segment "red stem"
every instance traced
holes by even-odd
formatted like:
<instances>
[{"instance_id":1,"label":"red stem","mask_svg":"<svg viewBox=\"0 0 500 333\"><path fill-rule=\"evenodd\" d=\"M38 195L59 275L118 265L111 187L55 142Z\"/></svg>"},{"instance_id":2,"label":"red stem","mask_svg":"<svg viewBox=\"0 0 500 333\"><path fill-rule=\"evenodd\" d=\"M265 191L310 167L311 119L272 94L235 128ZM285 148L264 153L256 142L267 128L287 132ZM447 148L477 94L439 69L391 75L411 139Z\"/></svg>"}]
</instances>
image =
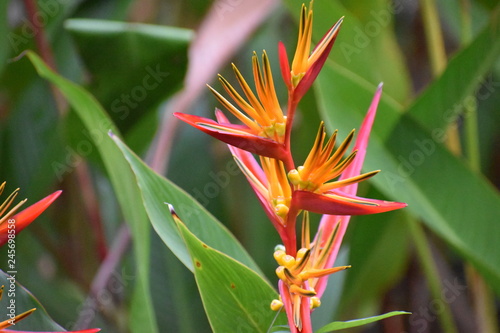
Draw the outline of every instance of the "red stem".
<instances>
[{"instance_id":1,"label":"red stem","mask_svg":"<svg viewBox=\"0 0 500 333\"><path fill-rule=\"evenodd\" d=\"M97 249L100 261L104 260L107 255L107 243L105 238L105 234L101 218L99 212L98 200L96 198L95 191L91 179L87 164L86 163L80 163L77 167L75 171L80 188L82 200L84 205L87 216L97 244Z\"/></svg>"},{"instance_id":2,"label":"red stem","mask_svg":"<svg viewBox=\"0 0 500 333\"><path fill-rule=\"evenodd\" d=\"M57 72L56 62L55 62L52 50L48 41L45 34L44 27L40 25L34 20L37 15L38 11L37 2L34 0L24 0L24 3L28 17L27 18L34 30L34 35L35 43L40 54L45 63L54 71ZM57 88L52 85L50 86L57 106L57 109L60 115L64 115L67 109L67 104L64 98Z\"/></svg>"},{"instance_id":3,"label":"red stem","mask_svg":"<svg viewBox=\"0 0 500 333\"><path fill-rule=\"evenodd\" d=\"M288 98L288 103L287 118L284 143L287 154L287 160L284 161L286 167L288 171L295 169L295 167L291 151L291 133L293 122L294 117L298 102L294 101L294 97L293 90L291 92L289 89Z\"/></svg>"}]
</instances>

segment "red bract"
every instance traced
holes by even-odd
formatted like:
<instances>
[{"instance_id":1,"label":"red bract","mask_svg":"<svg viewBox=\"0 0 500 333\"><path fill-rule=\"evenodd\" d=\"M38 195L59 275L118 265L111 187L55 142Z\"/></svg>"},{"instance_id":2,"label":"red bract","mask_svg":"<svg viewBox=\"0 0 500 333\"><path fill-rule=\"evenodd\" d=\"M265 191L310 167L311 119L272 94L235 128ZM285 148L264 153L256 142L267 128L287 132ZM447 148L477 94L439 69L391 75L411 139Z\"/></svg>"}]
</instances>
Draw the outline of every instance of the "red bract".
<instances>
[{"instance_id":1,"label":"red bract","mask_svg":"<svg viewBox=\"0 0 500 333\"><path fill-rule=\"evenodd\" d=\"M0 223L0 246L4 245L8 241L9 231L14 230L15 235L25 228L31 223L44 211L53 203L62 192L60 190L55 192L20 212L10 217L12 211L3 217Z\"/></svg>"},{"instance_id":2,"label":"red bract","mask_svg":"<svg viewBox=\"0 0 500 333\"><path fill-rule=\"evenodd\" d=\"M333 191L321 194L305 191L295 191L293 195L293 204L297 205L298 208L312 212L321 214L336 215L363 215L381 213L403 208L407 206L405 203L393 202L365 198L354 196L338 191Z\"/></svg>"},{"instance_id":3,"label":"red bract","mask_svg":"<svg viewBox=\"0 0 500 333\"><path fill-rule=\"evenodd\" d=\"M180 113L174 113L174 116L209 135L223 142L241 149L260 155L282 160L286 158L287 154L283 144L262 136L256 135L254 131L248 127L244 125L231 124L218 108L216 110L216 116L219 122L217 122L211 119L198 116Z\"/></svg>"}]
</instances>

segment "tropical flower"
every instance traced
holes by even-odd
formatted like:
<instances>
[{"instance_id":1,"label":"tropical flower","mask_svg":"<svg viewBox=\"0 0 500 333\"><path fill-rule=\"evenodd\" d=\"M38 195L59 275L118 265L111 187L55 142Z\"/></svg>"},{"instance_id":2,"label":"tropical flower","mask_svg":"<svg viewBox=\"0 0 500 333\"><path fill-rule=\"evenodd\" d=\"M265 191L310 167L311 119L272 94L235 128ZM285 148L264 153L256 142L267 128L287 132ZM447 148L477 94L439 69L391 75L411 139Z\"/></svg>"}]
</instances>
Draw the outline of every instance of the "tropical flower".
<instances>
[{"instance_id":1,"label":"tropical flower","mask_svg":"<svg viewBox=\"0 0 500 333\"><path fill-rule=\"evenodd\" d=\"M336 131L330 138L326 144L324 143L326 135L324 124L321 123L315 143L304 164L288 172L288 178L294 186L294 202L299 208L313 212L323 214L348 215L361 215L377 213L403 208L407 204L362 198L342 192L340 188L368 179L377 174L379 170L334 181L329 181L340 176L354 160L358 150L352 151L348 157L343 158L354 135L354 129L333 153L335 145Z\"/></svg>"},{"instance_id":2,"label":"tropical flower","mask_svg":"<svg viewBox=\"0 0 500 333\"><path fill-rule=\"evenodd\" d=\"M279 266L275 271L279 279L280 300L273 300L271 304L271 309L277 311L285 306L287 313L293 314L289 317L290 327L295 327L300 331L303 327L302 319L309 317L309 312L314 309L320 306L321 302L314 287L319 278L350 268L350 266L333 267L329 268L325 266L328 256L333 246L336 233L329 235L327 244L312 244L310 241L309 220L309 216L308 212L304 212L302 226L301 248L294 257L286 253L284 248L278 246L273 255Z\"/></svg>"},{"instance_id":3,"label":"tropical flower","mask_svg":"<svg viewBox=\"0 0 500 333\"><path fill-rule=\"evenodd\" d=\"M275 258L280 266L277 270L277 274L280 279L279 284L280 300L275 300L270 304L273 310L284 308L287 312L289 323L292 333L303 332L312 332L310 320L310 313L321 304L320 300L325 290L329 275L350 267L350 266L333 267L350 219L350 215L323 215L315 237L311 243L310 239L308 214L305 214L302 223L301 249L297 253L295 257L285 256L278 250L275 254ZM343 185L337 189L346 195L355 196L357 189L358 182L345 181L359 176L364 160L369 137L382 91L382 85L380 85L374 97L360 129L354 148L357 153L355 157L344 170L338 181ZM402 203L393 203L402 207L407 205ZM338 149L343 149L341 144Z\"/></svg>"},{"instance_id":4,"label":"tropical flower","mask_svg":"<svg viewBox=\"0 0 500 333\"><path fill-rule=\"evenodd\" d=\"M253 73L257 95L253 93L237 68L233 64L233 70L246 98L244 98L219 74L219 79L228 95L235 101L236 107L213 88L209 87L221 104L244 124L240 125L231 124L220 110L216 110L216 121L196 116L175 113L177 117L227 144L241 170L245 175L271 222L278 232L283 243L274 253L278 266L277 271L280 299L271 303L272 310L285 309L292 333L313 333L309 314L319 305L329 275L351 266L333 267L351 215L371 214L385 212L406 207L405 203L363 198L356 196L357 184L376 175L379 170L361 174L369 136L382 90L381 84L377 90L360 129L353 150L348 154L349 147L354 138L354 130L336 147L337 131L328 138L324 124L320 124L314 144L303 165L295 167L290 147L291 130L295 111L299 102L317 77L329 54L344 18L333 25L310 53L313 15L311 0L309 7L302 5L297 46L291 67L283 44L279 43L279 58L282 75L288 90L287 116L284 116L277 99L268 58L264 51L261 68L255 52L252 59ZM310 241L309 212L324 214L314 239ZM303 213L302 232L299 250L297 251L296 219ZM261 155L257 160L253 154Z\"/></svg>"},{"instance_id":5,"label":"tropical flower","mask_svg":"<svg viewBox=\"0 0 500 333\"><path fill-rule=\"evenodd\" d=\"M9 240L9 235L13 235L18 233L26 227L32 222L46 209L55 201L62 191L57 191L20 212L15 214L18 209L28 200L26 199L22 200L9 210L10 207L19 193L19 188L12 192L0 207L0 246L4 245ZM5 182L0 185L0 195L2 194L6 184Z\"/></svg>"},{"instance_id":6,"label":"tropical flower","mask_svg":"<svg viewBox=\"0 0 500 333\"><path fill-rule=\"evenodd\" d=\"M301 99L310 87L316 78L328 57L339 31L343 21L343 17L338 20L327 32L313 50L310 53L312 36L313 12L313 1L311 1L308 10L304 3L302 6L300 18L297 46L291 66L290 66L285 46L281 41L279 44L279 58L282 75L289 92L293 94L292 100L295 102Z\"/></svg>"},{"instance_id":7,"label":"tropical flower","mask_svg":"<svg viewBox=\"0 0 500 333\"><path fill-rule=\"evenodd\" d=\"M380 213L398 209L405 207L405 203L384 201L359 197L344 190L346 188L374 176L380 171L374 171L359 175L360 167L356 157L361 149L363 159L366 146L357 145L348 157L343 158L353 137L354 131L334 150L336 134L332 135L325 145L326 132L322 123L315 142L303 166L288 171L288 176L282 162L264 157L260 158L260 166L251 153L229 146L234 158L251 185L266 213L282 238L288 254L295 255L296 250L295 223L297 215L303 210L321 214L342 215L360 215ZM379 87L366 117L372 117L375 112L381 92ZM370 129L365 126L360 133L359 137L366 138ZM352 173L353 168L359 169L357 174ZM338 177L337 181L330 181ZM223 117L218 120L223 121Z\"/></svg>"},{"instance_id":8,"label":"tropical flower","mask_svg":"<svg viewBox=\"0 0 500 333\"><path fill-rule=\"evenodd\" d=\"M283 113L276 95L271 69L267 55L264 50L262 57L262 68L255 51L252 60L254 81L256 89L256 96L234 63L233 70L246 99L242 97L230 83L219 74L219 79L224 89L234 102L236 106L209 85L208 87L223 106L245 125L238 125L232 124L224 117L225 121L216 122L207 118L179 113L173 113L176 117L212 136L224 142L237 147L260 155L282 160L286 160L289 156L284 144L286 128L286 117ZM216 115L219 119L220 110L216 109Z\"/></svg>"}]
</instances>

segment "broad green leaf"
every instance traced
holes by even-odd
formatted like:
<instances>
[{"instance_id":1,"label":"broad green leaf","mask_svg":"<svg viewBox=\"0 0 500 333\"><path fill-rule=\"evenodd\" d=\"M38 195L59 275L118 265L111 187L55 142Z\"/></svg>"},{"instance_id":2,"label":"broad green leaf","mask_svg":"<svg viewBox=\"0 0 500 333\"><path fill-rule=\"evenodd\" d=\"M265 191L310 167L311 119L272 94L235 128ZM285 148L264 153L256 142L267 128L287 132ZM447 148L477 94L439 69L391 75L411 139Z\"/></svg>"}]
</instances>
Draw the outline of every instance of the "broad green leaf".
<instances>
[{"instance_id":1,"label":"broad green leaf","mask_svg":"<svg viewBox=\"0 0 500 333\"><path fill-rule=\"evenodd\" d=\"M91 75L92 80L89 90L100 102L110 114L120 128L127 128L134 125L137 120L147 111L158 105L163 100L181 87L187 66L187 49L193 34L191 30L155 25L88 19L71 19L66 22L65 26L75 40L78 49L84 63Z\"/></svg>"},{"instance_id":2,"label":"broad green leaf","mask_svg":"<svg viewBox=\"0 0 500 333\"><path fill-rule=\"evenodd\" d=\"M65 331L64 329L52 320L38 300L16 280L23 276L17 272L8 274L1 270L0 271L0 286L4 286L3 296L0 305L2 310L0 313L0 321L6 320L11 317L6 316L12 311L8 308L13 303L13 308L16 315L20 314L33 308L38 309L30 315L22 320L23 321L16 322L15 329L18 330L25 329L23 330L52 331ZM14 279L10 279L11 275Z\"/></svg>"},{"instance_id":3,"label":"broad green leaf","mask_svg":"<svg viewBox=\"0 0 500 333\"><path fill-rule=\"evenodd\" d=\"M194 273L206 312L210 322L213 332L259 332L266 333L273 324L276 313L269 308L270 302L278 297L276 291L260 276L252 270L230 257L210 247L200 240L180 221L176 221L178 227L191 256Z\"/></svg>"},{"instance_id":4,"label":"broad green leaf","mask_svg":"<svg viewBox=\"0 0 500 333\"><path fill-rule=\"evenodd\" d=\"M397 315L410 314L412 313L401 311L393 311L382 315L380 315L366 318L347 321L343 322L341 321L331 323L319 329L316 333L325 333L344 329L356 327L364 325Z\"/></svg>"},{"instance_id":5,"label":"broad green leaf","mask_svg":"<svg viewBox=\"0 0 500 333\"><path fill-rule=\"evenodd\" d=\"M484 84L484 90L477 94L477 99L484 100L490 97L499 88L499 84L494 79L492 75L486 76L500 56L500 22L497 15L493 15L490 23L485 29L469 46L462 50L452 58L443 74L436 80L421 94L408 111L420 124L430 131L437 131L445 129L462 113L466 105L475 102L476 98L475 94L480 84Z\"/></svg>"},{"instance_id":6,"label":"broad green leaf","mask_svg":"<svg viewBox=\"0 0 500 333\"><path fill-rule=\"evenodd\" d=\"M168 207L165 202L172 204L188 226L197 236L209 245L243 263L255 271L259 271L258 267L230 232L195 200L180 188L152 170L146 165L120 140L114 136L114 140L133 170L142 196L142 200L155 230L165 243L172 251L190 270L194 269L188 252L176 226L169 217L170 213ZM219 173L219 177L230 177L229 173Z\"/></svg>"},{"instance_id":7,"label":"broad green leaf","mask_svg":"<svg viewBox=\"0 0 500 333\"><path fill-rule=\"evenodd\" d=\"M474 173L443 147L444 133L437 132L430 134L419 126L410 116L399 116L398 106L387 102L387 98L384 94L378 113L381 117L375 121L374 131L371 137L364 170L384 170L372 180L380 191L392 199L409 203L407 209L424 220L431 229L475 264L493 286L500 292L500 257L495 254L500 250L500 246L496 240L500 234L500 224L491 222L496 220L500 212L500 196L482 176ZM319 94L319 104L330 129L339 128L341 133L346 133L360 124L376 88L352 80L346 71L328 63L316 87ZM386 124L383 120L391 119L391 123Z\"/></svg>"},{"instance_id":8,"label":"broad green leaf","mask_svg":"<svg viewBox=\"0 0 500 333\"><path fill-rule=\"evenodd\" d=\"M51 71L35 53L28 51L26 54L41 77L48 80L58 88L81 119L87 129L91 134L92 139L99 152L108 173L126 220L130 225L135 244L134 248L138 269L137 283L134 292L134 300L131 307L130 325L132 332L156 332L157 328L151 301L149 283L149 226L146 213L140 199L140 193L128 164L120 151L108 136L107 131L112 130L118 133L114 125L97 101L84 89Z\"/></svg>"}]
</instances>

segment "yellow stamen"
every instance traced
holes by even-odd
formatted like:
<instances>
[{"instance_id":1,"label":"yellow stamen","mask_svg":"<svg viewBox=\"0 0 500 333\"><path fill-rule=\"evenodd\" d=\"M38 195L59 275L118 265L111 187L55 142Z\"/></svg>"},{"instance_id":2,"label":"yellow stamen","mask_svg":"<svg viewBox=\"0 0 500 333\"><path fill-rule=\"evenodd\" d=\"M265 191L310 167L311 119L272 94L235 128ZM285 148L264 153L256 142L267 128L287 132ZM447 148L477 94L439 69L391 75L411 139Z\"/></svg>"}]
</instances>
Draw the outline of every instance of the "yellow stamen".
<instances>
[{"instance_id":1,"label":"yellow stamen","mask_svg":"<svg viewBox=\"0 0 500 333\"><path fill-rule=\"evenodd\" d=\"M18 188L14 190L0 206L0 224L1 224L13 215L27 200L26 198L18 203L6 213L6 212L16 198L18 194L20 189ZM0 186L0 194L2 194L5 187L6 182L3 182Z\"/></svg>"},{"instance_id":2,"label":"yellow stamen","mask_svg":"<svg viewBox=\"0 0 500 333\"><path fill-rule=\"evenodd\" d=\"M29 310L18 315L11 319L6 320L2 322L0 322L0 329L3 329L7 328L16 324L16 322L21 320L28 316L36 310L36 308L32 308L34 309Z\"/></svg>"}]
</instances>

